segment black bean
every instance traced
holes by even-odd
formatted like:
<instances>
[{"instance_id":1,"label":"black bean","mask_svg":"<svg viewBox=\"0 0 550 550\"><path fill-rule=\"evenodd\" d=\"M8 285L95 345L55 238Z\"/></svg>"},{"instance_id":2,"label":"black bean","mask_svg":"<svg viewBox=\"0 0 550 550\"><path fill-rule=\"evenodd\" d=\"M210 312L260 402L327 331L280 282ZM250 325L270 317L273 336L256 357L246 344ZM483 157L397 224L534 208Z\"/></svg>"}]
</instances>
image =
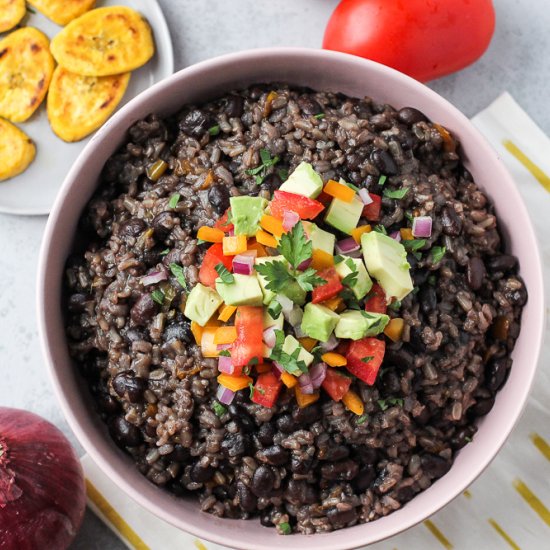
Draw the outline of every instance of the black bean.
<instances>
[{"instance_id":1,"label":"black bean","mask_svg":"<svg viewBox=\"0 0 550 550\"><path fill-rule=\"evenodd\" d=\"M512 304L518 306L524 306L527 300L527 292L524 286L519 287L521 288L511 290L507 289L504 293L505 298Z\"/></svg>"},{"instance_id":2,"label":"black bean","mask_svg":"<svg viewBox=\"0 0 550 550\"><path fill-rule=\"evenodd\" d=\"M309 425L320 419L322 415L322 411L320 406L316 403L306 407L302 408L294 407L292 414L293 419L298 423L302 425Z\"/></svg>"},{"instance_id":3,"label":"black bean","mask_svg":"<svg viewBox=\"0 0 550 550\"><path fill-rule=\"evenodd\" d=\"M426 353L426 345L422 337L422 329L418 327L413 327L410 331L410 344L414 351L421 353Z\"/></svg>"},{"instance_id":4,"label":"black bean","mask_svg":"<svg viewBox=\"0 0 550 550\"><path fill-rule=\"evenodd\" d=\"M458 450L462 448L466 445L472 440L472 436L475 431L472 427L465 427L467 428L462 428L456 432L456 434L452 437L450 441L451 445L454 450ZM468 411L471 412L471 407Z\"/></svg>"},{"instance_id":5,"label":"black bean","mask_svg":"<svg viewBox=\"0 0 550 550\"><path fill-rule=\"evenodd\" d=\"M144 432L148 437L157 439L157 434L156 427L152 422L148 420L145 426L144 431Z\"/></svg>"},{"instance_id":6,"label":"black bean","mask_svg":"<svg viewBox=\"0 0 550 550\"><path fill-rule=\"evenodd\" d=\"M256 437L261 444L265 446L272 444L275 433L275 429L272 424L268 423L264 423L257 429Z\"/></svg>"},{"instance_id":7,"label":"black bean","mask_svg":"<svg viewBox=\"0 0 550 550\"><path fill-rule=\"evenodd\" d=\"M324 448L320 448L318 452L318 458L321 460L331 461L335 461L340 460L349 456L350 452L349 448L344 445L335 445Z\"/></svg>"},{"instance_id":8,"label":"black bean","mask_svg":"<svg viewBox=\"0 0 550 550\"><path fill-rule=\"evenodd\" d=\"M172 452L167 455L167 459L173 462L182 463L186 462L189 457L189 450L180 444L175 444Z\"/></svg>"},{"instance_id":9,"label":"black bean","mask_svg":"<svg viewBox=\"0 0 550 550\"><path fill-rule=\"evenodd\" d=\"M147 386L146 382L143 378L135 376L131 371L125 371L118 374L113 378L112 383L113 388L117 394L132 403L140 403L143 399L143 394Z\"/></svg>"},{"instance_id":10,"label":"black bean","mask_svg":"<svg viewBox=\"0 0 550 550\"><path fill-rule=\"evenodd\" d=\"M143 340L147 341L148 337L147 333L143 329L136 327L125 329L122 333L127 342L131 343L137 341L143 341Z\"/></svg>"},{"instance_id":11,"label":"black bean","mask_svg":"<svg viewBox=\"0 0 550 550\"><path fill-rule=\"evenodd\" d=\"M250 441L248 436L240 433L236 433L232 434L230 433L226 435L221 444L221 449L225 456L229 458L233 458L241 455L248 454L250 447Z\"/></svg>"},{"instance_id":12,"label":"black bean","mask_svg":"<svg viewBox=\"0 0 550 550\"><path fill-rule=\"evenodd\" d=\"M398 350L387 349L385 356L385 361L389 365L394 365L404 370L408 369L413 367L414 363L414 355L410 351L403 347Z\"/></svg>"},{"instance_id":13,"label":"black bean","mask_svg":"<svg viewBox=\"0 0 550 550\"><path fill-rule=\"evenodd\" d=\"M290 414L285 414L281 416L276 420L277 427L280 431L287 434L294 431L298 428L298 424L294 420Z\"/></svg>"},{"instance_id":14,"label":"black bean","mask_svg":"<svg viewBox=\"0 0 550 550\"><path fill-rule=\"evenodd\" d=\"M435 310L437 306L437 296L435 288L428 284L426 284L421 287L419 292L418 297L420 304L421 309L425 314L429 314Z\"/></svg>"},{"instance_id":15,"label":"black bean","mask_svg":"<svg viewBox=\"0 0 550 550\"><path fill-rule=\"evenodd\" d=\"M90 301L94 299L89 296L82 293L77 293L71 295L68 300L67 306L69 311L72 313L80 313L84 311L89 300Z\"/></svg>"},{"instance_id":16,"label":"black bean","mask_svg":"<svg viewBox=\"0 0 550 550\"><path fill-rule=\"evenodd\" d=\"M321 467L321 475L324 479L342 481L350 481L358 474L359 468L358 464L354 461L350 459L326 464Z\"/></svg>"},{"instance_id":17,"label":"black bean","mask_svg":"<svg viewBox=\"0 0 550 550\"><path fill-rule=\"evenodd\" d=\"M266 191L271 194L277 189L281 186L282 182L281 178L278 173L274 172L269 174L264 178L262 183L260 187L261 190Z\"/></svg>"},{"instance_id":18,"label":"black bean","mask_svg":"<svg viewBox=\"0 0 550 550\"><path fill-rule=\"evenodd\" d=\"M273 488L276 479L271 467L265 465L261 465L254 472L250 488L255 495L259 497L265 496L269 496Z\"/></svg>"},{"instance_id":19,"label":"black bean","mask_svg":"<svg viewBox=\"0 0 550 550\"><path fill-rule=\"evenodd\" d=\"M397 374L394 369L389 369L385 371L380 379L380 388L384 395L392 395L397 393L401 390L400 378Z\"/></svg>"},{"instance_id":20,"label":"black bean","mask_svg":"<svg viewBox=\"0 0 550 550\"><path fill-rule=\"evenodd\" d=\"M372 114L372 110L370 104L364 101L358 100L360 101L354 102L353 110L359 119L368 119Z\"/></svg>"},{"instance_id":21,"label":"black bean","mask_svg":"<svg viewBox=\"0 0 550 550\"><path fill-rule=\"evenodd\" d=\"M326 513L328 519L332 526L336 528L341 528L345 526L351 522L357 520L357 512L356 508L352 508L348 510L339 510L335 507L329 509Z\"/></svg>"},{"instance_id":22,"label":"black bean","mask_svg":"<svg viewBox=\"0 0 550 550\"><path fill-rule=\"evenodd\" d=\"M354 454L358 457L362 464L368 464L366 465L374 464L378 461L379 457L379 453L377 449L366 445L359 445L354 448Z\"/></svg>"},{"instance_id":23,"label":"black bean","mask_svg":"<svg viewBox=\"0 0 550 550\"><path fill-rule=\"evenodd\" d=\"M354 479L352 483L355 490L359 493L365 492L369 488L376 478L376 468L372 465L367 465L359 470L358 474Z\"/></svg>"},{"instance_id":24,"label":"black bean","mask_svg":"<svg viewBox=\"0 0 550 550\"><path fill-rule=\"evenodd\" d=\"M432 479L437 479L441 477L447 473L451 467L451 462L442 458L439 456L431 454L426 454L421 457L421 463L423 471L426 475Z\"/></svg>"},{"instance_id":25,"label":"black bean","mask_svg":"<svg viewBox=\"0 0 550 550\"><path fill-rule=\"evenodd\" d=\"M431 418L431 414L429 409L426 405L416 417L415 415L415 422L421 426L426 425Z\"/></svg>"},{"instance_id":26,"label":"black bean","mask_svg":"<svg viewBox=\"0 0 550 550\"><path fill-rule=\"evenodd\" d=\"M293 505L312 504L316 502L318 498L318 489L304 480L298 480L290 479L284 493L284 498Z\"/></svg>"},{"instance_id":27,"label":"black bean","mask_svg":"<svg viewBox=\"0 0 550 550\"><path fill-rule=\"evenodd\" d=\"M241 481L237 481L237 494L240 506L244 511L248 512L252 512L256 511L257 503L257 498L247 486Z\"/></svg>"},{"instance_id":28,"label":"black bean","mask_svg":"<svg viewBox=\"0 0 550 550\"><path fill-rule=\"evenodd\" d=\"M242 116L244 109L244 98L241 96L232 94L227 98L224 110L229 118L239 118Z\"/></svg>"},{"instance_id":29,"label":"black bean","mask_svg":"<svg viewBox=\"0 0 550 550\"><path fill-rule=\"evenodd\" d=\"M143 219L139 218L131 218L121 224L119 230L119 234L123 236L134 237L134 238L138 236L145 230L147 226Z\"/></svg>"},{"instance_id":30,"label":"black bean","mask_svg":"<svg viewBox=\"0 0 550 550\"><path fill-rule=\"evenodd\" d=\"M419 268L421 269L415 269L413 273L412 274L414 285L415 286L420 287L424 285L427 281L429 276L430 276L430 271L426 269L423 269Z\"/></svg>"},{"instance_id":31,"label":"black bean","mask_svg":"<svg viewBox=\"0 0 550 550\"><path fill-rule=\"evenodd\" d=\"M272 527L275 525L274 524L271 518L271 511L267 511L267 512L262 513L260 517L260 522L262 526L268 527Z\"/></svg>"},{"instance_id":32,"label":"black bean","mask_svg":"<svg viewBox=\"0 0 550 550\"><path fill-rule=\"evenodd\" d=\"M207 481L211 479L216 471L211 465L203 466L200 461L197 461L191 468L189 475L191 480L197 483L202 483Z\"/></svg>"},{"instance_id":33,"label":"black bean","mask_svg":"<svg viewBox=\"0 0 550 550\"><path fill-rule=\"evenodd\" d=\"M479 290L481 287L486 274L485 266L482 259L478 257L473 257L469 259L467 267L467 281L469 286L474 290Z\"/></svg>"},{"instance_id":34,"label":"black bean","mask_svg":"<svg viewBox=\"0 0 550 550\"><path fill-rule=\"evenodd\" d=\"M322 108L320 104L316 100L309 96L300 96L297 101L298 105L303 113L308 116L316 115L322 113Z\"/></svg>"},{"instance_id":35,"label":"black bean","mask_svg":"<svg viewBox=\"0 0 550 550\"><path fill-rule=\"evenodd\" d=\"M165 240L169 235L173 227L173 220L171 212L162 212L154 217L152 221L152 225L154 232L154 237L160 240Z\"/></svg>"},{"instance_id":36,"label":"black bean","mask_svg":"<svg viewBox=\"0 0 550 550\"><path fill-rule=\"evenodd\" d=\"M224 185L217 184L210 187L208 194L208 198L211 204L219 215L223 214L229 207L229 203L230 195L228 187Z\"/></svg>"},{"instance_id":37,"label":"black bean","mask_svg":"<svg viewBox=\"0 0 550 550\"><path fill-rule=\"evenodd\" d=\"M135 324L144 326L148 324L148 323L157 312L157 305L154 301L149 293L145 293L139 298L130 311L130 317Z\"/></svg>"},{"instance_id":38,"label":"black bean","mask_svg":"<svg viewBox=\"0 0 550 550\"><path fill-rule=\"evenodd\" d=\"M99 410L104 413L110 416L116 414L120 411L120 404L114 397L107 393L102 392L96 397Z\"/></svg>"},{"instance_id":39,"label":"black bean","mask_svg":"<svg viewBox=\"0 0 550 550\"><path fill-rule=\"evenodd\" d=\"M155 247L144 249L141 255L141 260L148 266L153 266L157 264L161 259L160 254L165 247L163 245L162 247L158 246L153 246Z\"/></svg>"},{"instance_id":40,"label":"black bean","mask_svg":"<svg viewBox=\"0 0 550 550\"><path fill-rule=\"evenodd\" d=\"M410 486L406 486L398 489L396 493L396 497L398 501L404 504L405 503L410 501L415 496L415 492L413 488Z\"/></svg>"},{"instance_id":41,"label":"black bean","mask_svg":"<svg viewBox=\"0 0 550 550\"><path fill-rule=\"evenodd\" d=\"M289 452L285 449L279 445L273 445L265 449L262 454L266 459L268 463L275 466L282 465L288 462L289 458Z\"/></svg>"},{"instance_id":42,"label":"black bean","mask_svg":"<svg viewBox=\"0 0 550 550\"><path fill-rule=\"evenodd\" d=\"M393 158L389 152L385 150L381 149L374 149L371 154L370 158L371 162L375 165L382 174L390 176L398 173L398 168Z\"/></svg>"},{"instance_id":43,"label":"black bean","mask_svg":"<svg viewBox=\"0 0 550 550\"><path fill-rule=\"evenodd\" d=\"M398 113L398 117L399 121L406 125L411 126L416 123L424 121L428 121L427 117L420 111L418 109L410 107L403 107Z\"/></svg>"},{"instance_id":44,"label":"black bean","mask_svg":"<svg viewBox=\"0 0 550 550\"><path fill-rule=\"evenodd\" d=\"M256 426L252 418L245 409L244 407L238 405L233 403L228 409L233 419L238 425L241 430L246 433L251 433L256 431Z\"/></svg>"},{"instance_id":45,"label":"black bean","mask_svg":"<svg viewBox=\"0 0 550 550\"><path fill-rule=\"evenodd\" d=\"M162 337L165 342L168 342L175 339L188 344L192 342L193 338L189 321L178 321L167 326L164 330Z\"/></svg>"},{"instance_id":46,"label":"black bean","mask_svg":"<svg viewBox=\"0 0 550 550\"><path fill-rule=\"evenodd\" d=\"M462 221L458 215L453 207L449 206L444 208L442 212L441 217L442 230L444 234L451 236L458 236L462 231Z\"/></svg>"},{"instance_id":47,"label":"black bean","mask_svg":"<svg viewBox=\"0 0 550 550\"><path fill-rule=\"evenodd\" d=\"M300 475L307 475L311 470L313 466L314 459L309 457L305 458L301 456L292 455L290 468L293 473Z\"/></svg>"},{"instance_id":48,"label":"black bean","mask_svg":"<svg viewBox=\"0 0 550 550\"><path fill-rule=\"evenodd\" d=\"M492 257L487 260L487 265L488 269L491 273L496 272L504 272L509 271L515 268L517 264L517 257L510 255L505 254L501 255Z\"/></svg>"},{"instance_id":49,"label":"black bean","mask_svg":"<svg viewBox=\"0 0 550 550\"><path fill-rule=\"evenodd\" d=\"M486 365L485 372L485 386L492 392L497 392L505 382L508 371L508 365L509 367L508 359L504 358L497 358L499 359L492 360Z\"/></svg>"},{"instance_id":50,"label":"black bean","mask_svg":"<svg viewBox=\"0 0 550 550\"><path fill-rule=\"evenodd\" d=\"M214 125L210 116L200 109L194 109L185 115L183 119L179 123L179 127L182 132L195 138L200 138L210 127Z\"/></svg>"},{"instance_id":51,"label":"black bean","mask_svg":"<svg viewBox=\"0 0 550 550\"><path fill-rule=\"evenodd\" d=\"M117 416L112 419L109 424L109 429L112 437L121 447L134 447L140 445L142 441L142 435L140 429L127 421L123 416Z\"/></svg>"}]
</instances>

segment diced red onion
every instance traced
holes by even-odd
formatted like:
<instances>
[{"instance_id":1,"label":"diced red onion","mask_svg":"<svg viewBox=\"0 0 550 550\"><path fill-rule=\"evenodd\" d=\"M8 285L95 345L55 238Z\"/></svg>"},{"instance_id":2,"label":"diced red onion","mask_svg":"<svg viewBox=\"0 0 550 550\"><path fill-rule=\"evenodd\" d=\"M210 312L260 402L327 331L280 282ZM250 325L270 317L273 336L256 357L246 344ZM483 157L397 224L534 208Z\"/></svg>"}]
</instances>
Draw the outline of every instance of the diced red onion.
<instances>
[{"instance_id":1,"label":"diced red onion","mask_svg":"<svg viewBox=\"0 0 550 550\"><path fill-rule=\"evenodd\" d=\"M341 240L336 243L336 250L338 254L348 255L359 250L361 246L356 242L354 238L350 237L345 239Z\"/></svg>"},{"instance_id":2,"label":"diced red onion","mask_svg":"<svg viewBox=\"0 0 550 550\"><path fill-rule=\"evenodd\" d=\"M232 344L217 344L217 351L227 350L231 348L232 346Z\"/></svg>"},{"instance_id":3,"label":"diced red onion","mask_svg":"<svg viewBox=\"0 0 550 550\"><path fill-rule=\"evenodd\" d=\"M339 344L339 342L337 338L336 338L334 334L331 334L328 341L320 344L321 349L325 351L331 351L335 349Z\"/></svg>"},{"instance_id":4,"label":"diced red onion","mask_svg":"<svg viewBox=\"0 0 550 550\"><path fill-rule=\"evenodd\" d=\"M398 242L401 242L401 236L400 231L396 231L392 233L391 232L390 237Z\"/></svg>"},{"instance_id":5,"label":"diced red onion","mask_svg":"<svg viewBox=\"0 0 550 550\"><path fill-rule=\"evenodd\" d=\"M263 340L268 347L271 348L275 347L276 342L275 327L272 326L264 330L263 335Z\"/></svg>"},{"instance_id":6,"label":"diced red onion","mask_svg":"<svg viewBox=\"0 0 550 550\"><path fill-rule=\"evenodd\" d=\"M167 270L163 267L157 271L151 272L141 278L141 282L143 286L147 286L158 283L162 281L167 280L168 276Z\"/></svg>"},{"instance_id":7,"label":"diced red onion","mask_svg":"<svg viewBox=\"0 0 550 550\"><path fill-rule=\"evenodd\" d=\"M318 389L323 382L326 376L327 370L327 365L322 362L311 367L309 371L310 378L314 389Z\"/></svg>"},{"instance_id":8,"label":"diced red onion","mask_svg":"<svg viewBox=\"0 0 550 550\"><path fill-rule=\"evenodd\" d=\"M297 269L301 271L304 271L309 268L312 262L312 258L309 258L305 260L298 265Z\"/></svg>"},{"instance_id":9,"label":"diced red onion","mask_svg":"<svg viewBox=\"0 0 550 550\"><path fill-rule=\"evenodd\" d=\"M258 251L254 249L251 250L247 250L243 252L240 253L240 255L245 256L251 256L256 259Z\"/></svg>"},{"instance_id":10,"label":"diced red onion","mask_svg":"<svg viewBox=\"0 0 550 550\"><path fill-rule=\"evenodd\" d=\"M293 302L286 296L282 294L278 294L275 299L279 302L282 308L282 310L283 314L287 314L291 312L294 306Z\"/></svg>"},{"instance_id":11,"label":"diced red onion","mask_svg":"<svg viewBox=\"0 0 550 550\"><path fill-rule=\"evenodd\" d=\"M298 384L299 382L300 390L305 394L313 394L314 392L314 388L312 382L311 377L309 373L302 373L298 378Z\"/></svg>"},{"instance_id":12,"label":"diced red onion","mask_svg":"<svg viewBox=\"0 0 550 550\"><path fill-rule=\"evenodd\" d=\"M293 328L301 324L304 313L302 309L295 305L292 310L287 314L284 315L286 319Z\"/></svg>"},{"instance_id":13,"label":"diced red onion","mask_svg":"<svg viewBox=\"0 0 550 550\"><path fill-rule=\"evenodd\" d=\"M223 356L219 356L218 359L218 368L219 372L220 372L231 375L234 373L234 367L232 363L231 357Z\"/></svg>"},{"instance_id":14,"label":"diced red onion","mask_svg":"<svg viewBox=\"0 0 550 550\"><path fill-rule=\"evenodd\" d=\"M273 365L275 368L275 370L279 371L281 374L285 372L285 370L283 366L278 363L279 362L274 361L273 364Z\"/></svg>"},{"instance_id":15,"label":"diced red onion","mask_svg":"<svg viewBox=\"0 0 550 550\"><path fill-rule=\"evenodd\" d=\"M233 262L233 272L236 274L249 275L253 274L252 273L254 262L254 257L241 254L239 254L234 257Z\"/></svg>"},{"instance_id":16,"label":"diced red onion","mask_svg":"<svg viewBox=\"0 0 550 550\"><path fill-rule=\"evenodd\" d=\"M300 216L296 212L289 210L285 210L283 214L283 229L286 231L291 231L294 226L300 221Z\"/></svg>"},{"instance_id":17,"label":"diced red onion","mask_svg":"<svg viewBox=\"0 0 550 550\"><path fill-rule=\"evenodd\" d=\"M231 404L235 396L235 392L225 387L220 384L218 387L216 397L222 404L227 405Z\"/></svg>"},{"instance_id":18,"label":"diced red onion","mask_svg":"<svg viewBox=\"0 0 550 550\"><path fill-rule=\"evenodd\" d=\"M227 234L228 232L228 236L233 236L235 235L234 230L234 228L230 228L229 230L228 228Z\"/></svg>"},{"instance_id":19,"label":"diced red onion","mask_svg":"<svg viewBox=\"0 0 550 550\"><path fill-rule=\"evenodd\" d=\"M362 204L367 205L373 203L373 199L371 198L369 193L367 189L365 188L361 188L358 193L360 200L364 203Z\"/></svg>"},{"instance_id":20,"label":"diced red onion","mask_svg":"<svg viewBox=\"0 0 550 550\"><path fill-rule=\"evenodd\" d=\"M432 231L432 218L429 216L421 216L413 218L412 233L414 237L431 237Z\"/></svg>"},{"instance_id":21,"label":"diced red onion","mask_svg":"<svg viewBox=\"0 0 550 550\"><path fill-rule=\"evenodd\" d=\"M297 339L302 338L307 336L307 334L302 331L301 327L301 323L300 323L295 326L294 327L294 332Z\"/></svg>"}]
</instances>

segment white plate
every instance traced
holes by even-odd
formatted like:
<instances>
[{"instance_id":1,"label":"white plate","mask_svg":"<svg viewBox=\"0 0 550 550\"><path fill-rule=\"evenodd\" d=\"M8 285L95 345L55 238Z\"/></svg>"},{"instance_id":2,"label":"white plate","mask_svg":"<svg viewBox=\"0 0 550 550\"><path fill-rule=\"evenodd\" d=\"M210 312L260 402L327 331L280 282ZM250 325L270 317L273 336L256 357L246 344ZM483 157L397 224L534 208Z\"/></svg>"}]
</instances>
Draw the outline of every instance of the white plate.
<instances>
[{"instance_id":1,"label":"white plate","mask_svg":"<svg viewBox=\"0 0 550 550\"><path fill-rule=\"evenodd\" d=\"M0 183L0 212L4 213L26 215L43 215L48 214L58 191L70 167L78 155L94 134L77 143L66 143L55 135L49 125L44 101L35 114L27 121L17 125L34 140L37 150L36 158L27 170L19 176ZM128 88L119 108L132 98L158 81L172 74L174 69L172 45L166 21L156 0L105 0L97 2L97 7L122 4L134 8L146 17L154 33L156 52L154 57L145 65L132 73ZM38 12L29 14L22 22L29 26L34 26L52 38L62 29Z\"/></svg>"}]
</instances>

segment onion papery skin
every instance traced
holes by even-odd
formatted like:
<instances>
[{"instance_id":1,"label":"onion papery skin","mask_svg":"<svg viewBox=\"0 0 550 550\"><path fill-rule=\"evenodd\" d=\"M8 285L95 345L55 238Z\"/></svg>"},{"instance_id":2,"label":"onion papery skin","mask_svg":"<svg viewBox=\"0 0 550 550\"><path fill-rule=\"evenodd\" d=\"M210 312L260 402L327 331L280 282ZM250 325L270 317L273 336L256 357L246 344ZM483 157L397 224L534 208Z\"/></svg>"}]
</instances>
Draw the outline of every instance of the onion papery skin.
<instances>
[{"instance_id":1,"label":"onion papery skin","mask_svg":"<svg viewBox=\"0 0 550 550\"><path fill-rule=\"evenodd\" d=\"M51 423L32 413L16 409L0 407L0 550L65 550L76 536L83 519L86 503L84 475L77 455L64 435Z\"/></svg>"}]
</instances>

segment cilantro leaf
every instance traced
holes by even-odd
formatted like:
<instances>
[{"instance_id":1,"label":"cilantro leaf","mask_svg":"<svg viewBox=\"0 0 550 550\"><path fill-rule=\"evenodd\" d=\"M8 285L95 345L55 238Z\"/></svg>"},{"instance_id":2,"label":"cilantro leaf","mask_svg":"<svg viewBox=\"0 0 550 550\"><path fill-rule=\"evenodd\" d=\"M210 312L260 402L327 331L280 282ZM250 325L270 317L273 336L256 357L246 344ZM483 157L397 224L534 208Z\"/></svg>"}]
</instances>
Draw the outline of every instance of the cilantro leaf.
<instances>
[{"instance_id":1,"label":"cilantro leaf","mask_svg":"<svg viewBox=\"0 0 550 550\"><path fill-rule=\"evenodd\" d=\"M389 305L387 307L393 311L397 311L400 309L401 305L401 301L400 300L396 300Z\"/></svg>"},{"instance_id":2,"label":"cilantro leaf","mask_svg":"<svg viewBox=\"0 0 550 550\"><path fill-rule=\"evenodd\" d=\"M367 363L371 361L374 357L375 356L367 356L361 359L362 362Z\"/></svg>"},{"instance_id":3,"label":"cilantro leaf","mask_svg":"<svg viewBox=\"0 0 550 550\"><path fill-rule=\"evenodd\" d=\"M345 260L346 266L352 271L344 277L341 282L343 285L351 288L356 284L358 277L358 271L356 265L351 258Z\"/></svg>"},{"instance_id":4,"label":"cilantro leaf","mask_svg":"<svg viewBox=\"0 0 550 550\"><path fill-rule=\"evenodd\" d=\"M260 155L261 163L258 167L251 169L246 170L245 174L255 176L256 183L260 184L267 175L269 168L276 165L280 159L278 156L271 158L271 153L265 148L260 150Z\"/></svg>"},{"instance_id":5,"label":"cilantro leaf","mask_svg":"<svg viewBox=\"0 0 550 550\"><path fill-rule=\"evenodd\" d=\"M298 346L291 355L282 350L285 339L285 336L283 330L275 330L276 343L271 353L270 358L271 360L276 362L283 367L283 369L291 374L298 375L298 376L308 371L304 361L298 359L300 353L300 349Z\"/></svg>"},{"instance_id":6,"label":"cilantro leaf","mask_svg":"<svg viewBox=\"0 0 550 550\"><path fill-rule=\"evenodd\" d=\"M423 239L414 239L412 240L406 240L402 241L402 243L405 248L408 252L413 252L413 253L418 251L425 246L427 240Z\"/></svg>"},{"instance_id":7,"label":"cilantro leaf","mask_svg":"<svg viewBox=\"0 0 550 550\"><path fill-rule=\"evenodd\" d=\"M400 189L394 190L386 189L383 191L383 195L388 198L397 199L402 199L406 196L409 191L409 188L402 188Z\"/></svg>"},{"instance_id":8,"label":"cilantro leaf","mask_svg":"<svg viewBox=\"0 0 550 550\"><path fill-rule=\"evenodd\" d=\"M171 208L176 208L177 205L181 197L182 196L178 193L174 193L170 198L168 205Z\"/></svg>"},{"instance_id":9,"label":"cilantro leaf","mask_svg":"<svg viewBox=\"0 0 550 550\"><path fill-rule=\"evenodd\" d=\"M374 231L387 235L387 231L384 225L375 225L373 229Z\"/></svg>"},{"instance_id":10,"label":"cilantro leaf","mask_svg":"<svg viewBox=\"0 0 550 550\"><path fill-rule=\"evenodd\" d=\"M215 136L219 134L220 132L220 127L219 125L215 125L208 129L208 134L209 132L210 136Z\"/></svg>"},{"instance_id":11,"label":"cilantro leaf","mask_svg":"<svg viewBox=\"0 0 550 550\"><path fill-rule=\"evenodd\" d=\"M312 268L308 268L308 269L302 272L298 272L295 278L298 283L303 290L307 292L311 291L317 286L325 284L328 281L318 276L316 270Z\"/></svg>"},{"instance_id":12,"label":"cilantro leaf","mask_svg":"<svg viewBox=\"0 0 550 550\"><path fill-rule=\"evenodd\" d=\"M378 400L378 404L383 412L391 406L403 406L404 402L403 398L390 397L386 399L384 399Z\"/></svg>"},{"instance_id":13,"label":"cilantro leaf","mask_svg":"<svg viewBox=\"0 0 550 550\"><path fill-rule=\"evenodd\" d=\"M287 169L284 169L282 168L278 170L278 174L282 182L286 181L288 178L289 174Z\"/></svg>"},{"instance_id":14,"label":"cilantro leaf","mask_svg":"<svg viewBox=\"0 0 550 550\"><path fill-rule=\"evenodd\" d=\"M172 273L176 278L178 282L182 287L186 291L188 291L188 287L186 279L184 274L183 267L175 263L171 263L169 267Z\"/></svg>"},{"instance_id":15,"label":"cilantro leaf","mask_svg":"<svg viewBox=\"0 0 550 550\"><path fill-rule=\"evenodd\" d=\"M357 426L358 425L361 425L365 423L369 418L368 414L363 414L363 415L359 417L356 421Z\"/></svg>"},{"instance_id":16,"label":"cilantro leaf","mask_svg":"<svg viewBox=\"0 0 550 550\"><path fill-rule=\"evenodd\" d=\"M314 114L313 118L320 120L324 118L325 118L325 113L320 113L315 115Z\"/></svg>"},{"instance_id":17,"label":"cilantro leaf","mask_svg":"<svg viewBox=\"0 0 550 550\"><path fill-rule=\"evenodd\" d=\"M219 417L223 416L227 411L227 408L217 401L215 401L212 405L213 412Z\"/></svg>"},{"instance_id":18,"label":"cilantro leaf","mask_svg":"<svg viewBox=\"0 0 550 550\"><path fill-rule=\"evenodd\" d=\"M387 176L385 175L381 175L378 181L378 185L380 186L384 186L387 180Z\"/></svg>"},{"instance_id":19,"label":"cilantro leaf","mask_svg":"<svg viewBox=\"0 0 550 550\"><path fill-rule=\"evenodd\" d=\"M231 357L231 353L230 352L228 349L224 349L224 350L219 351L219 356L230 357Z\"/></svg>"},{"instance_id":20,"label":"cilantro leaf","mask_svg":"<svg viewBox=\"0 0 550 550\"><path fill-rule=\"evenodd\" d=\"M168 248L164 249L160 254L160 256L166 256L170 251L170 249Z\"/></svg>"},{"instance_id":21,"label":"cilantro leaf","mask_svg":"<svg viewBox=\"0 0 550 550\"><path fill-rule=\"evenodd\" d=\"M161 289L155 289L151 294L152 299L161 306L164 302L165 296Z\"/></svg>"},{"instance_id":22,"label":"cilantro leaf","mask_svg":"<svg viewBox=\"0 0 550 550\"><path fill-rule=\"evenodd\" d=\"M278 249L292 267L296 268L303 262L312 257L312 242L307 240L302 223L297 223L290 232L282 235L280 240Z\"/></svg>"},{"instance_id":23,"label":"cilantro leaf","mask_svg":"<svg viewBox=\"0 0 550 550\"><path fill-rule=\"evenodd\" d=\"M254 395L254 393L255 389L254 386L250 381L248 385L250 391L249 396L250 399L253 399Z\"/></svg>"},{"instance_id":24,"label":"cilantro leaf","mask_svg":"<svg viewBox=\"0 0 550 550\"><path fill-rule=\"evenodd\" d=\"M277 293L281 292L293 279L292 275L289 272L284 262L280 261L274 261L270 262L266 262L263 264L259 264L255 266L256 271L261 275L266 278L268 282L266 286L267 289Z\"/></svg>"},{"instance_id":25,"label":"cilantro leaf","mask_svg":"<svg viewBox=\"0 0 550 550\"><path fill-rule=\"evenodd\" d=\"M233 274L230 273L223 263L219 262L215 267L215 269L224 284L233 284L235 281Z\"/></svg>"},{"instance_id":26,"label":"cilantro leaf","mask_svg":"<svg viewBox=\"0 0 550 550\"><path fill-rule=\"evenodd\" d=\"M446 247L433 246L431 250L431 252L433 264L436 264L440 262L444 256L446 252Z\"/></svg>"},{"instance_id":27,"label":"cilantro leaf","mask_svg":"<svg viewBox=\"0 0 550 550\"><path fill-rule=\"evenodd\" d=\"M345 260L344 256L340 255L336 255L334 258L334 262L336 266L338 264Z\"/></svg>"},{"instance_id":28,"label":"cilantro leaf","mask_svg":"<svg viewBox=\"0 0 550 550\"><path fill-rule=\"evenodd\" d=\"M291 534L292 530L290 524L287 522L282 522L284 523L280 523L279 526L280 530L283 535L287 535Z\"/></svg>"}]
</instances>

